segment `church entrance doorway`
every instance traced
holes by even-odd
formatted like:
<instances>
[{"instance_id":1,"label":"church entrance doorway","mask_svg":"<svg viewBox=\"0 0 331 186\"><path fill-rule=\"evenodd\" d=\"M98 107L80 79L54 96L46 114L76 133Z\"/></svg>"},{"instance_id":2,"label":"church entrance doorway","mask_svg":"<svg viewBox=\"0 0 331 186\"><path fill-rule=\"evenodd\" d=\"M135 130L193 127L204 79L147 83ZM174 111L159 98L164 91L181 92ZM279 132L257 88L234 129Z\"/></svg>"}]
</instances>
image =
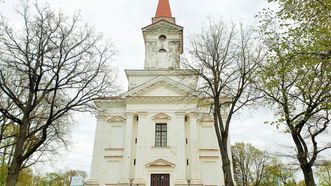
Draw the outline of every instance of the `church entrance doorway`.
<instances>
[{"instance_id":1,"label":"church entrance doorway","mask_svg":"<svg viewBox=\"0 0 331 186\"><path fill-rule=\"evenodd\" d=\"M151 186L170 186L170 178L169 174L152 174L151 177Z\"/></svg>"}]
</instances>

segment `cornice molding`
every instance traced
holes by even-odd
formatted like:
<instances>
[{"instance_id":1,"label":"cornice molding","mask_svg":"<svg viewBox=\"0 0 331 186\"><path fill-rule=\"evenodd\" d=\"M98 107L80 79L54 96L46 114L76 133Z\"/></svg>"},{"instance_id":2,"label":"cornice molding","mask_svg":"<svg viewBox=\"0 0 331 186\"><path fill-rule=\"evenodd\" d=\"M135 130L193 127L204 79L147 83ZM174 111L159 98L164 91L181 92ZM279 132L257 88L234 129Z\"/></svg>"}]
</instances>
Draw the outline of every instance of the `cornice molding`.
<instances>
[{"instance_id":1,"label":"cornice molding","mask_svg":"<svg viewBox=\"0 0 331 186\"><path fill-rule=\"evenodd\" d=\"M136 113L132 112L125 112L125 116L128 117L134 117Z\"/></svg>"},{"instance_id":2,"label":"cornice molding","mask_svg":"<svg viewBox=\"0 0 331 186\"><path fill-rule=\"evenodd\" d=\"M155 23L149 25L141 29L144 33L151 32L155 32L159 30L159 29L164 30L165 28L168 32L172 33L176 33L180 32L180 34L183 30L183 27L180 26L176 24L168 22L169 21L162 20Z\"/></svg>"},{"instance_id":3,"label":"cornice molding","mask_svg":"<svg viewBox=\"0 0 331 186\"><path fill-rule=\"evenodd\" d=\"M186 113L187 112L175 112L176 116L179 117L185 117Z\"/></svg>"},{"instance_id":4,"label":"cornice molding","mask_svg":"<svg viewBox=\"0 0 331 186\"><path fill-rule=\"evenodd\" d=\"M171 97L155 96L151 97L148 96L144 97L128 97L126 101L127 104L196 104L198 100L199 99L197 99L193 97L189 97L175 96Z\"/></svg>"},{"instance_id":5,"label":"cornice molding","mask_svg":"<svg viewBox=\"0 0 331 186\"><path fill-rule=\"evenodd\" d=\"M137 115L140 117L146 117L148 114L148 112L140 111L141 112L137 112Z\"/></svg>"},{"instance_id":6,"label":"cornice molding","mask_svg":"<svg viewBox=\"0 0 331 186\"><path fill-rule=\"evenodd\" d=\"M199 98L198 97L186 96L138 96L134 97L126 97L125 99L121 99L121 104L119 105L114 104L114 101L116 104L119 100L105 100L107 99L102 100L98 100L98 105L97 105L99 109L107 109L117 107L125 107L127 103L128 104L197 104L199 100Z\"/></svg>"},{"instance_id":7,"label":"cornice molding","mask_svg":"<svg viewBox=\"0 0 331 186\"><path fill-rule=\"evenodd\" d=\"M203 116L196 121L203 123L201 122L206 123L213 123L214 122L214 118L211 116L205 116L207 115Z\"/></svg>"}]
</instances>

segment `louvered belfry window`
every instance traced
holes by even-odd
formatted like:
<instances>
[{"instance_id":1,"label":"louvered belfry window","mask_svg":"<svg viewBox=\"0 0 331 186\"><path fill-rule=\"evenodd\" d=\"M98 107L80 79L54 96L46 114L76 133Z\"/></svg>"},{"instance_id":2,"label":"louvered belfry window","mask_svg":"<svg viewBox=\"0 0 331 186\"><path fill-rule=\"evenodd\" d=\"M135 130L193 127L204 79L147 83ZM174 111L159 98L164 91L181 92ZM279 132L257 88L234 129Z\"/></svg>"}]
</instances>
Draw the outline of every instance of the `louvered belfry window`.
<instances>
[{"instance_id":1,"label":"louvered belfry window","mask_svg":"<svg viewBox=\"0 0 331 186\"><path fill-rule=\"evenodd\" d=\"M155 146L158 147L166 147L167 145L167 124L165 123L158 123L156 124L155 133Z\"/></svg>"}]
</instances>

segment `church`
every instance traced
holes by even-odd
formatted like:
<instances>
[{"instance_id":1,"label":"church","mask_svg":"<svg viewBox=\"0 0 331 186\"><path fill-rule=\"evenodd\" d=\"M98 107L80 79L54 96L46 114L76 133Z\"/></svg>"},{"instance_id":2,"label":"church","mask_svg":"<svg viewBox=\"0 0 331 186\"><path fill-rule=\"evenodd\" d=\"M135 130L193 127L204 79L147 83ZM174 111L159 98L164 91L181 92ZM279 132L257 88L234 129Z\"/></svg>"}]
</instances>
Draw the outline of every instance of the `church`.
<instances>
[{"instance_id":1,"label":"church","mask_svg":"<svg viewBox=\"0 0 331 186\"><path fill-rule=\"evenodd\" d=\"M221 157L213 124L213 119L210 113L210 104L199 104L202 98L195 94L198 80L198 75L186 75L191 71L181 66L181 56L183 52L183 27L176 24L176 20L172 15L169 0L159 0L157 10L151 24L142 28L142 32L145 45L145 58L144 69L133 69L125 70L128 81L128 91L118 96L101 98L94 101L99 110L97 117L97 123L90 177L86 184L88 186L184 186L188 185L195 186L224 186Z\"/></svg>"}]
</instances>

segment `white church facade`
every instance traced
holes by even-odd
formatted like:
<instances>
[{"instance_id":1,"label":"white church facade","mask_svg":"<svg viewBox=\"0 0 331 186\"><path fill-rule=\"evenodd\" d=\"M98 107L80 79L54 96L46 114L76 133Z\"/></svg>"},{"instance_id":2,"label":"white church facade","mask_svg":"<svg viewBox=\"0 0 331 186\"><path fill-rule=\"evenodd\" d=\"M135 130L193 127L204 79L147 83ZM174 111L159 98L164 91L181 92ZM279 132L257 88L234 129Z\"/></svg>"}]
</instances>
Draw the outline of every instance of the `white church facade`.
<instances>
[{"instance_id":1,"label":"white church facade","mask_svg":"<svg viewBox=\"0 0 331 186\"><path fill-rule=\"evenodd\" d=\"M157 11L152 23L142 29L145 45L145 65L143 70L125 70L129 82L128 91L116 97L108 97L95 100L95 104L100 110L97 116L97 123L90 177L86 184L88 186L115 186L120 185L127 186L131 185L152 186L182 186L186 185L199 186L224 186L224 181L221 166L221 159L213 124L213 119L209 114L210 109L208 105L202 106L198 104L201 99L193 93L197 85L198 77L194 75L182 75L190 70L181 69L180 57L183 52L183 27L177 25L171 14L170 6L168 0L159 0Z\"/></svg>"}]
</instances>

